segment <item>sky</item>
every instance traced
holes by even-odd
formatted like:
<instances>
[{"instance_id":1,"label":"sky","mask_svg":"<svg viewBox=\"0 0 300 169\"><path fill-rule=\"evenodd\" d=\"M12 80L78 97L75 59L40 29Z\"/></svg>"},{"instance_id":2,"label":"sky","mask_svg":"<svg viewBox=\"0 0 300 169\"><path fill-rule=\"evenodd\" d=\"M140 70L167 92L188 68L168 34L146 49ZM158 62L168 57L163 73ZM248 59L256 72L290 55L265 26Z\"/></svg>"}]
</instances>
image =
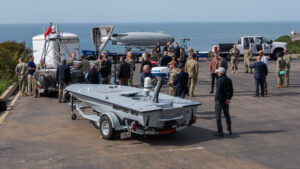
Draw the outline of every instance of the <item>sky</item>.
<instances>
[{"instance_id":1,"label":"sky","mask_svg":"<svg viewBox=\"0 0 300 169\"><path fill-rule=\"evenodd\" d=\"M44 23L54 22L57 23L103 23L126 22L264 22L283 21L287 22L300 21L300 12L298 12L300 7L300 0L104 0L18 0L0 0L0 24Z\"/></svg>"}]
</instances>

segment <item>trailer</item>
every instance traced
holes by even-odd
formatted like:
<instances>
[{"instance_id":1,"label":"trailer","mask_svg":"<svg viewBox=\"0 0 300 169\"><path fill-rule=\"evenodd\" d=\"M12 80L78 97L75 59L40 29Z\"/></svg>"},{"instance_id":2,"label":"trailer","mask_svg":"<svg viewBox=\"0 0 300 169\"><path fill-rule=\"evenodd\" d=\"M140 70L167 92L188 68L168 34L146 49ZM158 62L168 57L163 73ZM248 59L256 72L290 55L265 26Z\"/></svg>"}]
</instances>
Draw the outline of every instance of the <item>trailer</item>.
<instances>
[{"instance_id":1,"label":"trailer","mask_svg":"<svg viewBox=\"0 0 300 169\"><path fill-rule=\"evenodd\" d=\"M81 84L75 84L71 85L66 88L70 95L70 109L73 121L77 119L76 110L84 118L94 122L99 127L101 135L105 139L112 139L119 134L121 139L131 137L132 133L143 135L165 134L172 133L189 126L196 122L196 116L197 108L201 103L175 97L159 93L162 83L170 69L166 67L156 67L152 69L152 74L155 74L158 81L153 92L150 88L151 79L145 79L145 88L139 88L115 85ZM86 109L90 108L93 110L94 114L86 113ZM80 101L81 102L76 101L75 98Z\"/></svg>"}]
</instances>

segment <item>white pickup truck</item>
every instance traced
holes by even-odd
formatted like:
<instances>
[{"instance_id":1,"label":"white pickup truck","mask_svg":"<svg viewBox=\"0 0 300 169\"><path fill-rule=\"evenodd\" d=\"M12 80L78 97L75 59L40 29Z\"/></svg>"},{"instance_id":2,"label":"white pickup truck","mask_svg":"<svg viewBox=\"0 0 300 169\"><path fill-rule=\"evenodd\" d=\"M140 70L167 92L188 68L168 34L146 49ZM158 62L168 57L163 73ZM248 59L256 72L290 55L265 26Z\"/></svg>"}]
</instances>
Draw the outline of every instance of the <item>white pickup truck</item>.
<instances>
[{"instance_id":1,"label":"white pickup truck","mask_svg":"<svg viewBox=\"0 0 300 169\"><path fill-rule=\"evenodd\" d=\"M265 55L270 55L271 59L277 60L279 52L283 51L288 48L287 47L287 43L283 42L273 42L271 39L270 42L267 38L260 36L243 36L238 40L237 47L240 51L240 54L243 55L244 53L244 49L246 45L249 45L249 47L252 51L254 55L258 55L258 51L262 49L263 50ZM222 56L228 58L226 59L230 60L229 52L232 47L233 47L234 43L219 43L221 44L214 45L212 48L212 52L214 52L219 51Z\"/></svg>"}]
</instances>

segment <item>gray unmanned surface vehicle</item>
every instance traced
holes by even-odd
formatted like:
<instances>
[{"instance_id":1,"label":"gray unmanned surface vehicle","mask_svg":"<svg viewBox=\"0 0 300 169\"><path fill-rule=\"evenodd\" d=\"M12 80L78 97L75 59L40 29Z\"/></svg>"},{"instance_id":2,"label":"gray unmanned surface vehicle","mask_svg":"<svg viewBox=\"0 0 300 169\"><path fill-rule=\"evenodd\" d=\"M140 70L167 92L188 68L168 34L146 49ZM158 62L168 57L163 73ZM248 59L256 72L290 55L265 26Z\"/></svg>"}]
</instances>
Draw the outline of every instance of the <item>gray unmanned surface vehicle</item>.
<instances>
[{"instance_id":1,"label":"gray unmanned surface vehicle","mask_svg":"<svg viewBox=\"0 0 300 169\"><path fill-rule=\"evenodd\" d=\"M201 103L175 97L159 93L163 81L167 76L169 72L169 68L165 67L157 67L152 68L152 72L156 77L158 81L153 92L150 88L151 84L151 79L145 79L145 88L138 88L125 86L94 84L74 84L67 87L66 90L70 93L71 97L70 106L73 120L75 120L77 116L74 110L77 110L82 117L95 122L100 129L101 134L104 139L114 139L116 134L120 135L121 139L131 137L132 133L143 135L164 134L176 132L178 130L191 125L196 122L196 114L197 108ZM95 114L88 114L83 111L88 108L94 109ZM79 104L74 98L80 100Z\"/></svg>"}]
</instances>

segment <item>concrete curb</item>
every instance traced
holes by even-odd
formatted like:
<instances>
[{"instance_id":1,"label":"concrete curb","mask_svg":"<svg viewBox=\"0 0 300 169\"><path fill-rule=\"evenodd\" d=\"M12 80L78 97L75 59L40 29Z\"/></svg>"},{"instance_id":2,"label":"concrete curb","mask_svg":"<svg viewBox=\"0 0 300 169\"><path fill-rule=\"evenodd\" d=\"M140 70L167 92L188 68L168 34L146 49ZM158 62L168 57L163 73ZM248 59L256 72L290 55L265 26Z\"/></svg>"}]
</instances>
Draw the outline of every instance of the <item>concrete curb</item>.
<instances>
[{"instance_id":1,"label":"concrete curb","mask_svg":"<svg viewBox=\"0 0 300 169\"><path fill-rule=\"evenodd\" d=\"M0 126L1 124L5 119L9 113L12 109L18 98L19 98L20 94L19 92L11 99L11 97L15 92L17 89L18 86L15 82L14 84L8 87L1 96L0 99L2 99L7 103L9 100L12 100L8 106L7 107L7 111L1 112L0 115Z\"/></svg>"},{"instance_id":2,"label":"concrete curb","mask_svg":"<svg viewBox=\"0 0 300 169\"><path fill-rule=\"evenodd\" d=\"M3 93L0 98L1 99L2 99L7 102L12 95L12 93L13 95L18 86L15 82L14 84L10 85Z\"/></svg>"},{"instance_id":3,"label":"concrete curb","mask_svg":"<svg viewBox=\"0 0 300 169\"><path fill-rule=\"evenodd\" d=\"M15 104L17 100L21 94L19 91L14 97L11 102L10 105L6 108L9 110L2 112L4 113L0 114L0 126L4 120L5 120L7 116L13 108L13 107Z\"/></svg>"}]
</instances>

